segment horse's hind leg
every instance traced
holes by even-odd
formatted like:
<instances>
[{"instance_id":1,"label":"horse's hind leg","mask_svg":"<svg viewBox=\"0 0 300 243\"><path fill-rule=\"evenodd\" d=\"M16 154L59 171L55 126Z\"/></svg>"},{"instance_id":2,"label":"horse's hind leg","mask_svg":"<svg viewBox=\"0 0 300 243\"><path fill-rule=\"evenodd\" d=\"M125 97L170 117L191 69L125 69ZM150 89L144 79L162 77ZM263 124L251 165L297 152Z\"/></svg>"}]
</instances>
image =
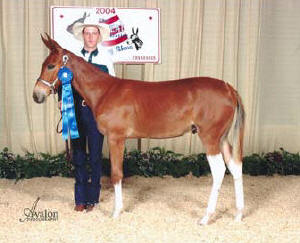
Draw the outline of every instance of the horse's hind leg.
<instances>
[{"instance_id":1,"label":"horse's hind leg","mask_svg":"<svg viewBox=\"0 0 300 243\"><path fill-rule=\"evenodd\" d=\"M234 179L235 195L236 199L236 203L237 213L235 219L235 221L239 222L242 220L244 205L243 181L242 174L242 162L240 161L234 161L232 157L231 149L231 145L229 144L227 140L224 140L222 144L222 150L225 160L226 164Z\"/></svg>"},{"instance_id":2,"label":"horse's hind leg","mask_svg":"<svg viewBox=\"0 0 300 243\"><path fill-rule=\"evenodd\" d=\"M208 224L210 218L214 213L216 209L217 200L224 176L226 168L225 169L225 164L221 153L219 147L219 142L218 142L213 145L206 146L207 150L207 158L210 168L213 179L213 184L210 195L206 212L205 216L201 219L200 224L204 225Z\"/></svg>"},{"instance_id":3,"label":"horse's hind leg","mask_svg":"<svg viewBox=\"0 0 300 243\"><path fill-rule=\"evenodd\" d=\"M108 137L111 165L111 179L112 183L114 186L115 195L114 208L112 215L113 218L117 218L122 210L123 206L122 193L122 189L123 167L123 159L125 143L125 139L121 138L115 138L111 136Z\"/></svg>"}]
</instances>

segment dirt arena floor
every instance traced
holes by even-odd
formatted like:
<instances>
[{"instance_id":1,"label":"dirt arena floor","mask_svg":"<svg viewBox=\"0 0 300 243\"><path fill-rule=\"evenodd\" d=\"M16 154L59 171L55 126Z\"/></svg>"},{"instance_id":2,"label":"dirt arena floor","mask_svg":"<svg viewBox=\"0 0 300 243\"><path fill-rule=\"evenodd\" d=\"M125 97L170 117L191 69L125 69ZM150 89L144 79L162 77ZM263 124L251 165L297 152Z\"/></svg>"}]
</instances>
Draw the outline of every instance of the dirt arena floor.
<instances>
[{"instance_id":1,"label":"dirt arena floor","mask_svg":"<svg viewBox=\"0 0 300 243\"><path fill-rule=\"evenodd\" d=\"M158 178L131 177L124 180L123 189L124 211L118 219L110 218L113 205L114 193L108 177L103 177L102 182L101 202L91 213L73 211L73 178L63 178L59 177L26 179L15 183L14 180L0 179L0 242L144 242L232 242L300 242L300 176L290 176L258 177L244 176L245 200L246 204L245 217L242 223L234 223L235 203L232 177L227 175L224 180L220 194L217 211L210 225L201 227L197 222L204 214L211 186L211 177L207 176L199 178L188 176L176 179L171 177Z\"/></svg>"}]
</instances>

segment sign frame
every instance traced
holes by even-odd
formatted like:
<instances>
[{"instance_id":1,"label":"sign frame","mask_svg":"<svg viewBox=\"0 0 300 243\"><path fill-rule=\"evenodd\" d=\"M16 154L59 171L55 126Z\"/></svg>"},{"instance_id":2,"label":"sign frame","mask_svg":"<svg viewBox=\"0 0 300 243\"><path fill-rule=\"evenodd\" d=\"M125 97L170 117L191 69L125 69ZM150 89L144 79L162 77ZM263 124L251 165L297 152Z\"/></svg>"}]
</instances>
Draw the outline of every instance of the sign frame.
<instances>
[{"instance_id":1,"label":"sign frame","mask_svg":"<svg viewBox=\"0 0 300 243\"><path fill-rule=\"evenodd\" d=\"M104 7L67 6L50 6L50 22L51 28L50 33L51 37L57 41L62 47L73 52L76 49L83 45L70 34L66 29L66 24L64 23L62 28L57 22L58 12L63 10L70 11L74 10L77 15L71 21L69 18L69 25L78 17L78 12L91 11L97 11L91 13L98 17L110 17L116 12L115 16L122 15L123 19L120 16L119 22L123 21L124 31L127 36L127 41L110 47L100 47L107 50L112 56L114 63L119 64L144 64L148 63L157 64L161 64L161 50L160 27L160 8L126 8ZM155 37L149 41L146 37L150 35L144 32L146 28L142 25L142 32L139 28L129 27L131 23L137 23L132 20L132 16L130 16L132 22L130 23L130 18L128 18L128 24L124 20L126 12L130 12L140 17L142 12L149 13L149 21L155 20L151 30L156 29L157 31L156 35L151 35ZM134 33L140 32L144 33L140 48L130 39L129 28ZM110 32L111 38L113 38L111 25L110 28ZM75 44L68 48L71 41ZM112 14L108 12L112 10L117 11ZM66 37L69 41L67 44L65 40ZM60 18L65 17L61 13ZM157 46L153 49L151 45ZM155 50L153 54L151 50ZM142 19L145 21L146 17Z\"/></svg>"}]
</instances>

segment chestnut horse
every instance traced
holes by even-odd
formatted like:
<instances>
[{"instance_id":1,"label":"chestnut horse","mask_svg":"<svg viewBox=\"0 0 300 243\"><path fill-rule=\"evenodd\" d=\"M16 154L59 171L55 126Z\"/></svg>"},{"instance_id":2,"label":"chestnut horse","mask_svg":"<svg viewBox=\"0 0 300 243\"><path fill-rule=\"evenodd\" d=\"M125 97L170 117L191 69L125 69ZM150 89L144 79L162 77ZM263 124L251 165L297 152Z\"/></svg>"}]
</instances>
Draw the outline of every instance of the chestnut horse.
<instances>
[{"instance_id":1,"label":"chestnut horse","mask_svg":"<svg viewBox=\"0 0 300 243\"><path fill-rule=\"evenodd\" d=\"M84 99L93 112L99 131L108 138L111 166L111 180L114 186L115 194L113 217L118 217L123 207L121 182L123 177L123 157L126 138L167 138L180 136L192 129L196 131L206 149L207 157L213 179L213 183L206 212L199 224L207 224L215 211L219 191L225 174L226 164L234 179L237 213L235 219L241 222L244 203L242 172L242 155L244 124L244 109L239 94L229 84L217 79L206 77L198 77L160 82L147 82L116 78L101 71L83 59L64 49L47 35L47 39L42 36L43 43L50 49L50 54L43 63L40 76L35 85L33 93L34 102L41 103L60 85L60 81L56 82L58 71L64 65L72 71L74 76L72 84ZM227 137L233 122L233 147L229 143Z\"/></svg>"}]
</instances>

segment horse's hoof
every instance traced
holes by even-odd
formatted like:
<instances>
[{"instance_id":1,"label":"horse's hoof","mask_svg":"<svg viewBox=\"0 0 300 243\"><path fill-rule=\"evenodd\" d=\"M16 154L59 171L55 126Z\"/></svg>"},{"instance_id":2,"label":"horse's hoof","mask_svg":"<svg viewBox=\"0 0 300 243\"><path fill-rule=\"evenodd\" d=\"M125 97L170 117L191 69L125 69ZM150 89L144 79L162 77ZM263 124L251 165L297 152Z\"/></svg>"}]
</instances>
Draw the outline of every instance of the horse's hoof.
<instances>
[{"instance_id":1,"label":"horse's hoof","mask_svg":"<svg viewBox=\"0 0 300 243\"><path fill-rule=\"evenodd\" d=\"M120 213L118 212L113 212L112 217L114 219L118 218Z\"/></svg>"},{"instance_id":2,"label":"horse's hoof","mask_svg":"<svg viewBox=\"0 0 300 243\"><path fill-rule=\"evenodd\" d=\"M203 225L208 225L210 217L209 215L205 215L198 223L200 225L205 226Z\"/></svg>"},{"instance_id":3,"label":"horse's hoof","mask_svg":"<svg viewBox=\"0 0 300 243\"><path fill-rule=\"evenodd\" d=\"M243 215L242 212L238 212L236 216L235 217L235 222L239 223L242 222Z\"/></svg>"},{"instance_id":4,"label":"horse's hoof","mask_svg":"<svg viewBox=\"0 0 300 243\"><path fill-rule=\"evenodd\" d=\"M117 218L118 218L120 214L122 209L116 209L118 210L114 210L112 214L112 218L116 219Z\"/></svg>"}]
</instances>

